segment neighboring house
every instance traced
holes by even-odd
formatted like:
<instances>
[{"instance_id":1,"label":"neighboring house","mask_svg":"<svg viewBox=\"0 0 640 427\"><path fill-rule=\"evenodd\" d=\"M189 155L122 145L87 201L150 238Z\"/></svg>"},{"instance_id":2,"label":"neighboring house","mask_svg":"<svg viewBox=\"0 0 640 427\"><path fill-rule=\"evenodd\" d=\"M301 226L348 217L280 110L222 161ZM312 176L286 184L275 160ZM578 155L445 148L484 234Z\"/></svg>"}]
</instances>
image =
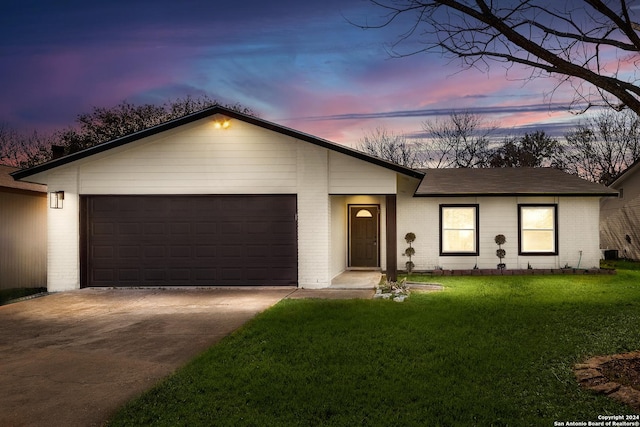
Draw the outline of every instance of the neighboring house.
<instances>
[{"instance_id":1,"label":"neighboring house","mask_svg":"<svg viewBox=\"0 0 640 427\"><path fill-rule=\"evenodd\" d=\"M612 190L551 169L443 170L412 170L274 123L219 107L207 110L12 174L14 178L47 184L51 195L65 195L58 209L49 209L49 250L48 289L54 291L94 286L221 285L288 285L309 288L327 288L334 277L349 269L382 269L393 278L397 269L404 269L405 233L416 233L414 261L417 269L496 268L494 235L505 234L506 268L547 268L564 266L597 267L599 262L598 221L599 198L616 194Z\"/></svg>"},{"instance_id":2,"label":"neighboring house","mask_svg":"<svg viewBox=\"0 0 640 427\"><path fill-rule=\"evenodd\" d=\"M47 286L47 194L45 185L15 181L9 174L20 170L17 168L0 165L0 289L39 287Z\"/></svg>"},{"instance_id":3,"label":"neighboring house","mask_svg":"<svg viewBox=\"0 0 640 427\"><path fill-rule=\"evenodd\" d=\"M601 248L605 251L611 251L612 257L618 257L636 260L640 260L640 161L636 161L619 176L609 187L619 193L618 198L609 198L601 200L600 211L600 230Z\"/></svg>"}]
</instances>

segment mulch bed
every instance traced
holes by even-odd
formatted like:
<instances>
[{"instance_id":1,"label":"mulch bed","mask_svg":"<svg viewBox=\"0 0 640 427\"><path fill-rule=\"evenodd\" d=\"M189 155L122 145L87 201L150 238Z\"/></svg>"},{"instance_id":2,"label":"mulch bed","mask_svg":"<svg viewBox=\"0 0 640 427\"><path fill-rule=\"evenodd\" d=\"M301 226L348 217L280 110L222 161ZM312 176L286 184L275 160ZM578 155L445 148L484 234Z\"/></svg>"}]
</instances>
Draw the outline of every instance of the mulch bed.
<instances>
[{"instance_id":1,"label":"mulch bed","mask_svg":"<svg viewBox=\"0 0 640 427\"><path fill-rule=\"evenodd\" d=\"M598 356L590 359L583 363L575 365L574 369L576 377L582 387L593 391L597 393L601 393L628 405L636 411L640 413L640 352L627 353L609 356Z\"/></svg>"},{"instance_id":2,"label":"mulch bed","mask_svg":"<svg viewBox=\"0 0 640 427\"><path fill-rule=\"evenodd\" d=\"M433 276L470 276L515 275L592 275L613 275L617 273L615 269L592 268L588 269L572 268L568 268L546 269L539 269L535 268L529 269L465 269L451 270L439 269L422 271L422 270L415 272Z\"/></svg>"},{"instance_id":3,"label":"mulch bed","mask_svg":"<svg viewBox=\"0 0 640 427\"><path fill-rule=\"evenodd\" d=\"M631 359L614 359L601 365L600 369L603 375L610 380L620 384L628 386L640 391L640 358L635 358Z\"/></svg>"}]
</instances>

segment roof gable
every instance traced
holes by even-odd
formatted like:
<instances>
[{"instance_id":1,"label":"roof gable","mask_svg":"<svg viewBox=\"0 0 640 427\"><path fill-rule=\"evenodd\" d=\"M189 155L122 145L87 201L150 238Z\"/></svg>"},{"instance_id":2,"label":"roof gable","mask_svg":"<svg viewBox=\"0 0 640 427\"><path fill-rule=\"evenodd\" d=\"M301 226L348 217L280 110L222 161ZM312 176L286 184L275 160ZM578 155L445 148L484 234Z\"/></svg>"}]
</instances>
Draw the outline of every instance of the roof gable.
<instances>
[{"instance_id":1,"label":"roof gable","mask_svg":"<svg viewBox=\"0 0 640 427\"><path fill-rule=\"evenodd\" d=\"M617 192L599 184L594 183L552 168L457 168L453 169L433 169L423 170L425 175L414 195L425 197L480 196L547 196L551 195L574 196L616 196Z\"/></svg>"},{"instance_id":2,"label":"roof gable","mask_svg":"<svg viewBox=\"0 0 640 427\"><path fill-rule=\"evenodd\" d=\"M626 169L620 173L614 181L609 184L609 187L614 188L618 188L627 180L634 176L640 168L640 159L638 159Z\"/></svg>"},{"instance_id":3,"label":"roof gable","mask_svg":"<svg viewBox=\"0 0 640 427\"><path fill-rule=\"evenodd\" d=\"M20 169L4 165L0 165L0 187L22 190L37 192L46 193L47 189L46 185L24 182L16 181L12 179L11 174L16 173Z\"/></svg>"},{"instance_id":4,"label":"roof gable","mask_svg":"<svg viewBox=\"0 0 640 427\"><path fill-rule=\"evenodd\" d=\"M18 180L65 165L120 146L185 125L192 122L216 115L221 115L238 120L300 140L338 152L391 170L409 176L419 178L423 177L423 172L404 167L341 145L255 117L251 116L220 106L214 106L195 113L119 138L99 144L81 151L26 169L11 173L14 179Z\"/></svg>"}]
</instances>

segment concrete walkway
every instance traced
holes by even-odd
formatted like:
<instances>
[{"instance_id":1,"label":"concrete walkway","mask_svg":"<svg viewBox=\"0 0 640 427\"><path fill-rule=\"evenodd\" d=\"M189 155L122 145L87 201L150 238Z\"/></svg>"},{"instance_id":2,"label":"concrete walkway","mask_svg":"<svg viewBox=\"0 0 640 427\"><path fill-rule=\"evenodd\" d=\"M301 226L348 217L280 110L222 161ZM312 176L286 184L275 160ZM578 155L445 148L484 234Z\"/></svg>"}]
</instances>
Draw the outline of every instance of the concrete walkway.
<instances>
[{"instance_id":1,"label":"concrete walkway","mask_svg":"<svg viewBox=\"0 0 640 427\"><path fill-rule=\"evenodd\" d=\"M375 292L373 289L336 289L327 288L323 289L298 289L294 292L286 297L288 299L304 299L308 298L315 299L371 299Z\"/></svg>"},{"instance_id":2,"label":"concrete walkway","mask_svg":"<svg viewBox=\"0 0 640 427\"><path fill-rule=\"evenodd\" d=\"M0 427L30 426L101 426L121 406L142 393L255 316L284 298L372 298L373 289L328 289L314 290L285 287L270 287L240 288L185 289L85 289L49 295L0 307Z\"/></svg>"},{"instance_id":3,"label":"concrete walkway","mask_svg":"<svg viewBox=\"0 0 640 427\"><path fill-rule=\"evenodd\" d=\"M350 270L342 273L335 277L331 282L330 289L347 289L351 290L358 289L374 289L379 284L383 274L379 271L371 270Z\"/></svg>"}]
</instances>

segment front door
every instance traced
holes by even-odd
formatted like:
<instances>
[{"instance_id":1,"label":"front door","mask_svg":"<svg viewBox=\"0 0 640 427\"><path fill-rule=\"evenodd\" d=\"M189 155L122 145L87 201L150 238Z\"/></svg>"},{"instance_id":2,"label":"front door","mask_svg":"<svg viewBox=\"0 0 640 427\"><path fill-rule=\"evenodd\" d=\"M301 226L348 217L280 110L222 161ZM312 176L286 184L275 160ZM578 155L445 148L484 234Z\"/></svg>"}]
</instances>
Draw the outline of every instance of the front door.
<instances>
[{"instance_id":1,"label":"front door","mask_svg":"<svg viewBox=\"0 0 640 427\"><path fill-rule=\"evenodd\" d=\"M349 267L379 267L379 256L378 243L379 225L378 221L379 217L379 207L375 206L349 205L350 227L350 241L349 248L350 260Z\"/></svg>"}]
</instances>

